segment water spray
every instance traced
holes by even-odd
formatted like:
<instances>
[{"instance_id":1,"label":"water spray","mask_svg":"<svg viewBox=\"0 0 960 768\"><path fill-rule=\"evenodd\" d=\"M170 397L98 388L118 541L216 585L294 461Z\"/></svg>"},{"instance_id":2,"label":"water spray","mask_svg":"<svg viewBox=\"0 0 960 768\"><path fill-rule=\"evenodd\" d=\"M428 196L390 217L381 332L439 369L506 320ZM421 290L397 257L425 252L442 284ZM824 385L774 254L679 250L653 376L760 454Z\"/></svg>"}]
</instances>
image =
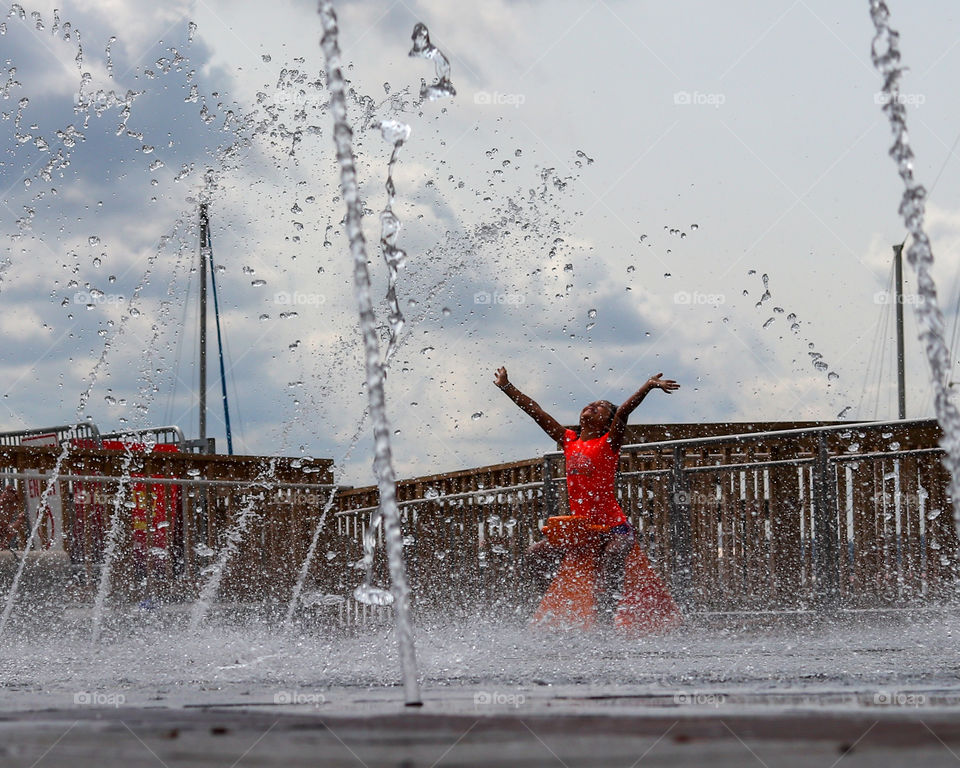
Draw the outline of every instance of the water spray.
<instances>
[{"instance_id":1,"label":"water spray","mask_svg":"<svg viewBox=\"0 0 960 768\"><path fill-rule=\"evenodd\" d=\"M883 76L883 112L887 115L895 141L889 153L896 162L905 187L899 210L912 241L907 251L907 259L916 272L919 300L914 305L920 338L929 363L934 396L935 413L943 432L940 444L945 452L943 461L950 474L949 494L953 502L955 526L960 533L960 413L950 398L946 383L951 369L950 356L944 337L944 318L938 303L936 285L931 272L933 257L930 241L924 228L926 190L914 177L914 154L910 145L906 121L906 104L900 92L900 78L904 70L900 63L899 33L889 26L890 12L885 0L870 0L870 16L876 30L871 47L873 65Z\"/></svg>"},{"instance_id":2,"label":"water spray","mask_svg":"<svg viewBox=\"0 0 960 768\"><path fill-rule=\"evenodd\" d=\"M380 506L385 524L385 536L394 601L393 606L406 705L421 706L414 641L409 619L409 594L403 557L395 474L392 462L389 425L385 408L384 377L372 301L365 240L362 230L362 208L359 198L352 146L353 134L347 119L344 77L341 70L337 18L330 0L321 0L319 10L323 31L321 44L327 67L327 82L334 121L334 138L340 171L340 188L346 207L346 228L354 265L354 279L363 341L367 388L374 433L375 449L374 469L379 491Z\"/></svg>"}]
</instances>

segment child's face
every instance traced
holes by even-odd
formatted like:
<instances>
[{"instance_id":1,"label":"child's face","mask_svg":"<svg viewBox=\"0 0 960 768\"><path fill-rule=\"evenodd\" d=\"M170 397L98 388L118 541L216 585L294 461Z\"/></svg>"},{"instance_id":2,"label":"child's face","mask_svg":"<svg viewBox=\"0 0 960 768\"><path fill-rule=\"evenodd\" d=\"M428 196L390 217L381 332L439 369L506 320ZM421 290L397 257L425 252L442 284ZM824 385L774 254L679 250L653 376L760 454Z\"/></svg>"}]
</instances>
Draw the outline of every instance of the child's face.
<instances>
[{"instance_id":1,"label":"child's face","mask_svg":"<svg viewBox=\"0 0 960 768\"><path fill-rule=\"evenodd\" d=\"M605 428L610 421L613 415L608 404L602 401L596 401L589 404L581 411L580 418L581 427Z\"/></svg>"}]
</instances>

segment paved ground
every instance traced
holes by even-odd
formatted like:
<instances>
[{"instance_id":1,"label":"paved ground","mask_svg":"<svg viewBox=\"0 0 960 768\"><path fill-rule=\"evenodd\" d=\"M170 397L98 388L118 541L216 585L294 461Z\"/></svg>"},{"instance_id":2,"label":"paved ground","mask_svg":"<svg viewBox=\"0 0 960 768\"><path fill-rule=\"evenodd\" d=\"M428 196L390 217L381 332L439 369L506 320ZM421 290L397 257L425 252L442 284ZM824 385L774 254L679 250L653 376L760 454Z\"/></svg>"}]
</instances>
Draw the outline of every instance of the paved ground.
<instances>
[{"instance_id":1,"label":"paved ground","mask_svg":"<svg viewBox=\"0 0 960 768\"><path fill-rule=\"evenodd\" d=\"M955 712L772 712L637 712L571 713L532 712L444 714L445 696L432 703L428 695L424 709L360 716L319 709L303 712L211 708L171 709L118 708L9 714L0 721L0 763L11 768L67 765L73 768L144 765L179 766L394 766L401 768L444 766L617 766L709 765L718 768L729 766L903 766L955 766L960 758L960 721Z\"/></svg>"},{"instance_id":2,"label":"paved ground","mask_svg":"<svg viewBox=\"0 0 960 768\"><path fill-rule=\"evenodd\" d=\"M602 634L541 634L509 621L463 620L419 625L417 642L424 687L422 708L404 708L390 630L371 628L343 637L304 623L283 631L268 623L222 615L198 633L187 632L182 612L118 611L108 616L101 642L91 646L88 613L18 614L22 620L0 643L0 767L35 768L46 766L371 766L645 766L649 765L768 766L954 766L960 761L960 612L946 611L852 614L829 617L714 617L693 622L668 635L637 640Z\"/></svg>"}]
</instances>

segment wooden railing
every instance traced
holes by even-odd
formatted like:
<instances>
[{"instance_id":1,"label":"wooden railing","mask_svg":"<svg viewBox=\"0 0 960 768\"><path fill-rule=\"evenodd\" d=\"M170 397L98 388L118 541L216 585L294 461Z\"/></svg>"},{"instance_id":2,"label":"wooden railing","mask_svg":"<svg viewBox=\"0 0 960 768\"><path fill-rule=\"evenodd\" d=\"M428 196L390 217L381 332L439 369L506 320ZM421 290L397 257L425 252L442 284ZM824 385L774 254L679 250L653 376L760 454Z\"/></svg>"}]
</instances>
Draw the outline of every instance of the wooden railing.
<instances>
[{"instance_id":1,"label":"wooden railing","mask_svg":"<svg viewBox=\"0 0 960 768\"><path fill-rule=\"evenodd\" d=\"M32 549L48 546L54 556L61 546L73 572L67 590L78 598L88 598L97 586L113 519L118 520L116 557L111 585L114 596L130 599L161 598L193 599L242 513L247 509L249 522L238 542L236 554L227 561L220 592L228 600L283 600L287 596L319 516L319 510L333 489L330 460L146 452L0 446L0 476L14 497L0 503L0 529L10 525L15 512L23 513L31 496L34 509L42 493L49 493L48 506L59 508L63 523L59 534L53 521L41 524ZM12 540L1 542L5 548L21 549L29 527L22 523L12 526ZM57 481L49 480L59 461Z\"/></svg>"},{"instance_id":2,"label":"wooden railing","mask_svg":"<svg viewBox=\"0 0 960 768\"><path fill-rule=\"evenodd\" d=\"M669 440L624 447L617 484L619 498L654 566L687 611L782 610L809 608L897 606L947 598L956 595L958 546L936 422L928 420L806 428ZM218 599L272 606L288 602L331 489L331 461L193 455L71 451L62 462L59 482L68 552L79 597L95 589L108 525L118 502L124 509L114 594L134 599L158 595L187 600L195 597L232 536L237 551L227 562ZM567 513L562 453L553 452L539 458L399 481L397 486L406 561L418 610L512 610L536 600L522 558L548 516ZM346 623L365 620L372 612L348 597L362 576L354 567L362 554L363 535L378 498L375 487L338 489L307 576L304 605L317 605ZM28 472L53 469L60 453L56 449L0 447L0 471L22 493ZM379 585L388 583L380 530L374 569ZM143 480L120 481L125 469Z\"/></svg>"},{"instance_id":3,"label":"wooden railing","mask_svg":"<svg viewBox=\"0 0 960 768\"><path fill-rule=\"evenodd\" d=\"M933 420L806 428L704 437L625 446L618 475L618 496L654 566L687 610L768 610L895 605L956 595L958 543L938 441L941 433ZM567 513L562 453L551 453L540 459L402 481L397 485L415 599L420 606L439 606L452 599L467 605L516 605L529 590L520 557L547 517ZM369 513L376 503L375 487L343 492L338 503L338 533L360 543ZM377 561L380 577L386 579L385 562Z\"/></svg>"}]
</instances>

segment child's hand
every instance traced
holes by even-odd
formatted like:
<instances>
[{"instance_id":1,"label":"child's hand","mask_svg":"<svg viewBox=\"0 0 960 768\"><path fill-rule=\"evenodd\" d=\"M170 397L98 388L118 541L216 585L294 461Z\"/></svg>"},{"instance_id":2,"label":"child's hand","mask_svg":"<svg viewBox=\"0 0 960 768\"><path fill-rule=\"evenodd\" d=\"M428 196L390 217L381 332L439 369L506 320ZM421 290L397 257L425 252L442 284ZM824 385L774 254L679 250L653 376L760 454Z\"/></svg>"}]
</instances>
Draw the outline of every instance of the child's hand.
<instances>
[{"instance_id":1,"label":"child's hand","mask_svg":"<svg viewBox=\"0 0 960 768\"><path fill-rule=\"evenodd\" d=\"M501 367L496 371L494 379L496 386L502 389L509 384L508 378L507 371L505 367Z\"/></svg>"},{"instance_id":2,"label":"child's hand","mask_svg":"<svg viewBox=\"0 0 960 768\"><path fill-rule=\"evenodd\" d=\"M680 388L680 386L675 380L667 380L660 378L664 375L661 372L650 378L647 383L647 386L651 389L658 388L668 393L668 394Z\"/></svg>"}]
</instances>

